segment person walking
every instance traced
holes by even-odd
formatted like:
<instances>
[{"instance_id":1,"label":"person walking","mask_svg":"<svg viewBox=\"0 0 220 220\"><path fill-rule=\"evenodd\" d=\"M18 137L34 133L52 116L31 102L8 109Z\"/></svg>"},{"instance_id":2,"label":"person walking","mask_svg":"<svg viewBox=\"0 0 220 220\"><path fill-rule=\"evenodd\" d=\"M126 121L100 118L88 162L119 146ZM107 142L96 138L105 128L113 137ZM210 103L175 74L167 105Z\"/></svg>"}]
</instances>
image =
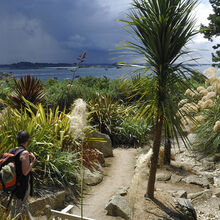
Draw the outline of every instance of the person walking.
<instances>
[{"instance_id":1,"label":"person walking","mask_svg":"<svg viewBox=\"0 0 220 220\"><path fill-rule=\"evenodd\" d=\"M12 149L8 152L16 155L15 161L16 169L17 182L16 183L16 188L12 195L13 197L11 212L11 218L16 219L20 219L21 217L24 213L26 211L30 219L32 219L32 218L29 211L28 198L29 195L32 195L33 191L33 184L32 175L31 171L35 163L36 159L36 158L33 153L27 151L27 147L29 143L30 139L29 133L23 130L22 130L18 132L17 137L18 146ZM15 153L19 150L23 148L23 151L17 154Z\"/></svg>"}]
</instances>

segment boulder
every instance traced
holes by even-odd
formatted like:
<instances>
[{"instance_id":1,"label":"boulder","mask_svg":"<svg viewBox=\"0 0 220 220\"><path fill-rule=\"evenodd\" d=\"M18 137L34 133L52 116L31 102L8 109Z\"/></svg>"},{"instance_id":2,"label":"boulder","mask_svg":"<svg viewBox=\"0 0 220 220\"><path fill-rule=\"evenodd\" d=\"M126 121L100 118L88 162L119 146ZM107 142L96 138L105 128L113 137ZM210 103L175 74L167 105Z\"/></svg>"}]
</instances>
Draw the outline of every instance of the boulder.
<instances>
[{"instance_id":1,"label":"boulder","mask_svg":"<svg viewBox=\"0 0 220 220\"><path fill-rule=\"evenodd\" d=\"M85 171L84 177L84 181L87 185L92 186L94 186L102 182L104 176L103 171L98 170L94 171L90 171L92 170L86 168Z\"/></svg>"},{"instance_id":2,"label":"boulder","mask_svg":"<svg viewBox=\"0 0 220 220\"><path fill-rule=\"evenodd\" d=\"M199 199L203 200L207 200L211 198L212 196L212 192L209 188L208 190L205 190L200 192L194 193L190 193L188 194L188 198L192 200L201 200Z\"/></svg>"},{"instance_id":3,"label":"boulder","mask_svg":"<svg viewBox=\"0 0 220 220\"><path fill-rule=\"evenodd\" d=\"M179 190L173 193L174 198L175 197L178 198L187 198L187 192L184 190Z\"/></svg>"},{"instance_id":4,"label":"boulder","mask_svg":"<svg viewBox=\"0 0 220 220\"><path fill-rule=\"evenodd\" d=\"M66 196L67 195L65 191L61 191L53 194L50 194L47 196L40 198L37 199L32 202L29 203L29 209L32 216L36 216L44 214L46 206L47 205L51 205L49 206L53 209L62 208L64 205L65 200Z\"/></svg>"},{"instance_id":5,"label":"boulder","mask_svg":"<svg viewBox=\"0 0 220 220\"><path fill-rule=\"evenodd\" d=\"M190 200L188 199L182 198L178 198L176 201L176 208L179 209L181 214L179 214L179 218L185 220L197 220L197 215L195 210Z\"/></svg>"},{"instance_id":6,"label":"boulder","mask_svg":"<svg viewBox=\"0 0 220 220\"><path fill-rule=\"evenodd\" d=\"M156 176L156 180L159 181L169 181L171 178L171 174L167 173L158 173Z\"/></svg>"},{"instance_id":7,"label":"boulder","mask_svg":"<svg viewBox=\"0 0 220 220\"><path fill-rule=\"evenodd\" d=\"M184 177L174 174L172 174L171 179L171 183L179 183L183 178Z\"/></svg>"},{"instance_id":8,"label":"boulder","mask_svg":"<svg viewBox=\"0 0 220 220\"><path fill-rule=\"evenodd\" d=\"M121 187L117 190L115 194L117 194L121 196L126 196L128 192L129 186L123 186Z\"/></svg>"},{"instance_id":9,"label":"boulder","mask_svg":"<svg viewBox=\"0 0 220 220\"><path fill-rule=\"evenodd\" d=\"M208 178L204 177L200 177L196 175L192 175L188 176L186 178L182 179L182 181L189 184L193 184L198 185L200 186L209 188L210 180L209 182Z\"/></svg>"},{"instance_id":10,"label":"boulder","mask_svg":"<svg viewBox=\"0 0 220 220\"><path fill-rule=\"evenodd\" d=\"M98 131L94 131L91 135L90 137L93 139L90 143L91 148L92 148L96 149L102 153L103 153L104 157L112 157L113 155L113 151L112 144L111 140L109 136Z\"/></svg>"},{"instance_id":11,"label":"boulder","mask_svg":"<svg viewBox=\"0 0 220 220\"><path fill-rule=\"evenodd\" d=\"M215 168L215 163L213 162L208 161L207 159L203 159L202 162L203 169L201 170L206 171L214 170Z\"/></svg>"},{"instance_id":12,"label":"boulder","mask_svg":"<svg viewBox=\"0 0 220 220\"><path fill-rule=\"evenodd\" d=\"M130 209L128 201L123 197L118 194L115 194L110 200L106 206L107 214L113 216L118 216L127 220L130 220L131 218L131 209Z\"/></svg>"},{"instance_id":13,"label":"boulder","mask_svg":"<svg viewBox=\"0 0 220 220\"><path fill-rule=\"evenodd\" d=\"M220 176L216 177L214 177L214 186L216 187L220 187Z\"/></svg>"}]
</instances>

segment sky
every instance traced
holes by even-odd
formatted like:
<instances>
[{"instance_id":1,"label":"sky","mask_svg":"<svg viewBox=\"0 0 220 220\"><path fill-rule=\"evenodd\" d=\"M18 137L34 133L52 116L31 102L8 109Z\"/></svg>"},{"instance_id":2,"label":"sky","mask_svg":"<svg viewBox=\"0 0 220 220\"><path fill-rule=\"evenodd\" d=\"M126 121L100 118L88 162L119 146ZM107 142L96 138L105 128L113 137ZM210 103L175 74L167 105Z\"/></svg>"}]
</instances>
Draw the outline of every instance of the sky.
<instances>
[{"instance_id":1,"label":"sky","mask_svg":"<svg viewBox=\"0 0 220 220\"><path fill-rule=\"evenodd\" d=\"M112 59L117 55L112 55L111 49L115 49L117 44L121 41L131 38L117 19L124 18L130 6L131 0L0 0L0 64L5 64L23 61L38 62L63 62L74 63L76 59L83 51L87 51L86 63L112 63L118 61ZM211 63L211 50L213 43L211 43L200 34L187 47L193 51L191 56L194 58L200 57L198 63ZM197 19L198 28L200 23L208 24L207 16L213 11L208 0L200 0L200 4L194 12Z\"/></svg>"}]
</instances>

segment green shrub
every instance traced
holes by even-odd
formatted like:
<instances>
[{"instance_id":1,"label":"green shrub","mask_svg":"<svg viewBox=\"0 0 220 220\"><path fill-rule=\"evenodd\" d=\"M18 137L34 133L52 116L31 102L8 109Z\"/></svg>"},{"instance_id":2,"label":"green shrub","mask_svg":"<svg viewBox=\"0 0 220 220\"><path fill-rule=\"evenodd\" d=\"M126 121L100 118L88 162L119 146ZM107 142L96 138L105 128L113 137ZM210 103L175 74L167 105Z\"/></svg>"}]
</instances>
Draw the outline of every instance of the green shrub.
<instances>
[{"instance_id":1,"label":"green shrub","mask_svg":"<svg viewBox=\"0 0 220 220\"><path fill-rule=\"evenodd\" d=\"M8 95L8 103L11 107L19 109L22 108L26 107L26 104L24 100L23 101L23 97L30 102L36 105L36 104L41 103L45 100L44 99L45 94L42 87L41 82L40 80L36 78L29 75L27 75L25 76L20 78L20 80L15 80L14 78L14 82L15 84L13 93Z\"/></svg>"},{"instance_id":2,"label":"green shrub","mask_svg":"<svg viewBox=\"0 0 220 220\"><path fill-rule=\"evenodd\" d=\"M147 143L149 139L149 136L148 136L151 130L151 125L150 125L145 121L140 120L133 118L135 117L130 116L130 117L125 118L121 124L120 126L115 127L112 137L113 138L113 142L117 145L121 145L132 146L134 147L143 145Z\"/></svg>"},{"instance_id":3,"label":"green shrub","mask_svg":"<svg viewBox=\"0 0 220 220\"><path fill-rule=\"evenodd\" d=\"M44 88L46 95L46 102L48 106L54 108L59 105L61 110L65 109L70 110L70 108L75 99L80 98L86 101L93 100L96 96L96 92L104 96L110 96L115 99L119 99L124 96L121 92L120 88L121 80L110 80L106 77L102 78L97 78L90 76L86 76L88 77L78 79L73 81L67 80L61 81L50 79L44 83Z\"/></svg>"},{"instance_id":4,"label":"green shrub","mask_svg":"<svg viewBox=\"0 0 220 220\"><path fill-rule=\"evenodd\" d=\"M0 154L9 150L17 145L16 140L16 135L19 130L27 130L30 134L31 138L28 150L32 152L36 155L37 161L34 171L35 184L39 186L48 185L52 186L67 187L77 191L78 189L78 157L76 150L72 149L73 151L68 150L70 144L74 144L69 133L70 122L68 116L63 112L59 112L58 108L54 111L50 109L46 112L41 105L35 106L25 100L27 108L21 111L14 109L8 109L7 113L5 113L0 122L1 126L0 131ZM32 112L32 108L36 108L36 113Z\"/></svg>"},{"instance_id":5,"label":"green shrub","mask_svg":"<svg viewBox=\"0 0 220 220\"><path fill-rule=\"evenodd\" d=\"M114 101L111 97L107 96L103 96L97 93L97 97L93 100L89 102L90 118L90 122L101 132L109 135L112 141L113 146L122 145L131 146L135 146L140 145L146 143L148 137L147 135L150 130L150 125L143 121L139 120L135 118L136 110L137 106L127 106L121 101Z\"/></svg>"},{"instance_id":6,"label":"green shrub","mask_svg":"<svg viewBox=\"0 0 220 220\"><path fill-rule=\"evenodd\" d=\"M214 128L214 127L217 121L220 121L220 110L219 112L220 106L220 99L218 99L215 105L212 106L208 108L204 109L202 113L200 113L203 119L199 122L197 127L194 132L195 132L196 136L194 143L194 147L195 149L203 152L207 155L211 155L220 152L220 130L219 128L216 132Z\"/></svg>"}]
</instances>

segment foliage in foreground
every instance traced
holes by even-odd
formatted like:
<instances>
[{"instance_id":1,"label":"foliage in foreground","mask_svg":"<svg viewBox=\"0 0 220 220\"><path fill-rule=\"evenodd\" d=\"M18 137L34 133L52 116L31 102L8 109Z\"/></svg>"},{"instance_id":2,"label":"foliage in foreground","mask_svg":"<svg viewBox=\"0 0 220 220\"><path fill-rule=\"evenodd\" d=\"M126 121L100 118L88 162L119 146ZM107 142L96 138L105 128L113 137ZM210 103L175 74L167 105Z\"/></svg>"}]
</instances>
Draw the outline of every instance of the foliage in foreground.
<instances>
[{"instance_id":1,"label":"foliage in foreground","mask_svg":"<svg viewBox=\"0 0 220 220\"><path fill-rule=\"evenodd\" d=\"M16 140L16 135L19 130L27 130L30 134L31 138L28 150L32 152L36 155L37 161L34 171L35 183L40 186L45 185L64 187L68 187L73 190L78 190L77 183L78 185L78 165L79 167L78 159L79 157L77 152L72 149L72 151L68 151L68 146L72 143L72 139L69 130L70 123L67 115L63 112L59 112L58 107L55 111L51 110L45 111L40 103L37 107L26 102L27 108L21 111L14 109L8 109L1 119L0 138L0 153L5 152L17 145ZM36 113L32 112L32 108L36 108Z\"/></svg>"}]
</instances>

